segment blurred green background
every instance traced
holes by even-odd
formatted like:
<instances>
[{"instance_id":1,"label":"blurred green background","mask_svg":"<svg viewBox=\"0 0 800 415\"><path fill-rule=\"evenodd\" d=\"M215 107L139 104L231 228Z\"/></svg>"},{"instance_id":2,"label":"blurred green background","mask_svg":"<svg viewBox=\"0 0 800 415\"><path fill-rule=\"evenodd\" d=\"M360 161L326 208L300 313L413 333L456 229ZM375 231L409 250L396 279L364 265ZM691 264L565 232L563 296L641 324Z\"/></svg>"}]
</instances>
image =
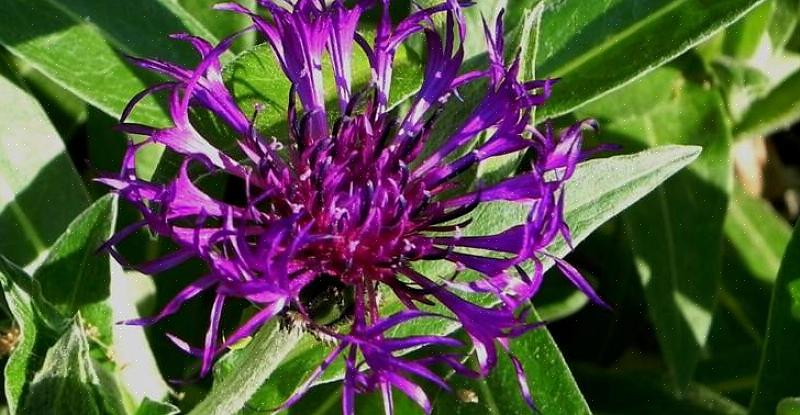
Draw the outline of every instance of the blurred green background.
<instances>
[{"instance_id":1,"label":"blurred green background","mask_svg":"<svg viewBox=\"0 0 800 415\"><path fill-rule=\"evenodd\" d=\"M549 277L534 303L558 349L541 352L536 339L517 347L529 359L564 359L572 374L550 385L545 375L531 386L553 396L543 401L542 413L655 414L799 414L800 385L800 241L789 242L800 208L800 0L546 0L542 2L482 0L467 13L471 35L480 33L480 15L492 16L505 5L508 37L533 34L531 75L561 77L552 101L538 111L537 119L553 118L558 126L589 116L600 121L601 131L592 141L622 144L624 154L666 144L701 145L701 158L626 211L602 226L567 257L592 280L612 312L590 305L559 276ZM158 78L130 67L123 55L160 57L188 65L196 59L188 46L166 39L169 33L189 31L216 40L249 23L240 17L208 10L215 0L0 0L0 254L31 273L46 260L49 249L73 220L107 191L91 181L99 171L117 171L128 137L111 129L128 99ZM114 333L95 333L83 326L95 363L108 365L128 391L128 413L165 413L137 406L142 397L166 398L186 412L209 392L213 379L168 386L163 379L186 379L197 373L197 362L169 344L162 332L175 333L194 342L203 336L208 299L188 304L180 314L143 334L140 329L114 327ZM115 317L154 311L202 271L199 265L191 263L151 280L111 266L109 300ZM226 56L228 80L241 103L285 101L279 73L247 53L237 56ZM481 385L461 384L455 398L437 398L437 413L525 413L517 403L489 399L499 389L514 389L513 380L500 374ZM317 387L292 413L339 413L335 384ZM396 76L407 80L411 91L421 75L421 55L412 45L400 54ZM154 257L163 247L143 233L125 244L125 253L134 262ZM8 312L1 325L0 352L7 356L20 341L19 326ZM148 99L134 115L134 122L166 125L163 103ZM165 166L156 147L136 166L143 175L152 175ZM465 43L471 64L485 63L483 40L475 35ZM255 397L243 412L260 413L273 398ZM233 50L239 54L261 42L253 35L239 40ZM124 225L137 219L132 209L120 205L118 224ZM412 9L408 1L391 2L396 18ZM398 402L398 413L418 413L405 402ZM581 394L574 395L560 382L577 386ZM365 399L365 414L377 410ZM573 402L560 408L551 402Z\"/></svg>"}]
</instances>

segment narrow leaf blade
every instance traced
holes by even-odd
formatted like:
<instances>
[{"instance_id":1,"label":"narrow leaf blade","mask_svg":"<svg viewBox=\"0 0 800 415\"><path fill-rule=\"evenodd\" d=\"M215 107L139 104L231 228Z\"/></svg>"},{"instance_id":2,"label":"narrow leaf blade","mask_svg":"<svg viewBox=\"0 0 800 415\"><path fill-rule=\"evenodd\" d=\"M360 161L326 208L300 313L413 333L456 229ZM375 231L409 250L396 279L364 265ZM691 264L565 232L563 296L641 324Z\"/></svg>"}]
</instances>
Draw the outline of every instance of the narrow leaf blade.
<instances>
[{"instance_id":1,"label":"narrow leaf blade","mask_svg":"<svg viewBox=\"0 0 800 415\"><path fill-rule=\"evenodd\" d=\"M302 333L297 329L288 330L281 328L279 323L274 322L259 331L253 338L249 346L243 350L243 354L238 361L239 364L222 379L216 379L214 387L204 400L193 409L190 415L223 415L232 414L242 409L262 384L270 379L276 381L280 378L271 378L272 373L302 338Z\"/></svg>"},{"instance_id":2,"label":"narrow leaf blade","mask_svg":"<svg viewBox=\"0 0 800 415\"><path fill-rule=\"evenodd\" d=\"M5 383L5 395L10 413L15 415L22 404L22 399L30 381L42 363L42 357L50 346L57 340L57 334L67 323L42 297L38 284L22 270L2 256L0 256L0 280L8 307L20 331L19 341L9 358L4 369Z\"/></svg>"},{"instance_id":3,"label":"narrow leaf blade","mask_svg":"<svg viewBox=\"0 0 800 415\"><path fill-rule=\"evenodd\" d=\"M42 366L32 381L21 413L32 415L47 415L55 413L69 415L86 415L123 414L120 403L108 400L109 396L103 393L98 376L94 369L93 362L89 354L89 344L78 317L70 326L56 343L48 350Z\"/></svg>"},{"instance_id":4,"label":"narrow leaf blade","mask_svg":"<svg viewBox=\"0 0 800 415\"><path fill-rule=\"evenodd\" d=\"M14 262L24 266L40 260L73 218L88 205L88 196L79 177L66 152L66 148L38 102L21 87L7 78L0 76L0 107L4 108L0 115L0 175L0 235L0 252Z\"/></svg>"},{"instance_id":5,"label":"narrow leaf blade","mask_svg":"<svg viewBox=\"0 0 800 415\"><path fill-rule=\"evenodd\" d=\"M113 117L118 117L133 96L158 80L156 76L134 68L123 55L166 59L184 65L197 61L196 55L188 45L167 39L169 34L183 32L200 35L214 42L214 37L176 2L169 0L139 0L120 2L101 2L86 0L0 0L0 43L17 56L73 94ZM131 116L130 121L159 126L167 125L169 121L165 109L152 98L144 99ZM149 177L154 171L162 151L155 147L142 154L140 168L145 177Z\"/></svg>"},{"instance_id":6,"label":"narrow leaf blade","mask_svg":"<svg viewBox=\"0 0 800 415\"><path fill-rule=\"evenodd\" d=\"M543 18L542 39L538 57L540 75L563 78L555 89L550 103L539 111L539 116L550 117L564 114L627 84L680 55L709 37L714 33L735 21L761 2L760 0L719 0L698 2L682 0L661 0L644 2L637 0L617 0L598 2L587 2L583 0L549 2Z\"/></svg>"},{"instance_id":7,"label":"narrow leaf blade","mask_svg":"<svg viewBox=\"0 0 800 415\"><path fill-rule=\"evenodd\" d=\"M782 262L773 293L768 322L767 337L764 347L758 381L755 394L751 404L750 415L765 415L773 413L782 398L800 395L800 385L797 381L797 375L800 371L800 356L797 352L797 346L800 342L800 254L800 227L796 227Z\"/></svg>"},{"instance_id":8,"label":"narrow leaf blade","mask_svg":"<svg viewBox=\"0 0 800 415\"><path fill-rule=\"evenodd\" d=\"M106 195L88 208L70 224L63 235L57 240L44 263L38 268L33 277L41 285L43 296L65 316L72 316L80 312L87 322L100 330L100 340L107 344L111 344L111 330L112 324L110 307L106 302L110 295L110 267L108 254L97 249L110 237L114 229L117 209L117 198L112 195Z\"/></svg>"},{"instance_id":9,"label":"narrow leaf blade","mask_svg":"<svg viewBox=\"0 0 800 415\"><path fill-rule=\"evenodd\" d=\"M686 59L679 62L686 67L664 67L625 89L609 96L586 108L586 114L598 113L608 121L601 121L607 138L629 147L646 148L674 142L704 146L704 152L693 165L626 212L624 218L635 256L636 264L662 351L677 384L687 386L701 352L707 341L721 270L722 229L732 184L732 169L729 157L731 137L721 97L716 91L707 91L700 82L693 81L683 75L695 61ZM646 98L651 101L641 109L639 101ZM639 112L624 111L625 107L634 107Z\"/></svg>"},{"instance_id":10,"label":"narrow leaf blade","mask_svg":"<svg viewBox=\"0 0 800 415\"><path fill-rule=\"evenodd\" d=\"M800 86L800 71L797 71L777 86L766 96L754 102L744 114L741 121L736 126L734 132L737 139L754 137L769 134L780 129L787 128L800 118L800 100L796 92Z\"/></svg>"},{"instance_id":11,"label":"narrow leaf blade","mask_svg":"<svg viewBox=\"0 0 800 415\"><path fill-rule=\"evenodd\" d=\"M0 43L43 73L91 104L113 116L118 116L131 97L146 87L153 77L142 78L123 57L121 53L150 57L168 58L184 64L191 62L194 57L188 47L171 42L173 47L163 48L169 34L177 32L194 32L201 35L210 35L175 3L163 0L126 2L122 4L86 1L36 0L31 1L3 0L0 4L4 12L0 17ZM163 123L166 119L165 112L149 99L134 114L134 120L146 123Z\"/></svg>"},{"instance_id":12,"label":"narrow leaf blade","mask_svg":"<svg viewBox=\"0 0 800 415\"><path fill-rule=\"evenodd\" d=\"M180 409L171 404L150 400L149 398L145 398L135 413L135 415L176 415L180 413Z\"/></svg>"}]
</instances>

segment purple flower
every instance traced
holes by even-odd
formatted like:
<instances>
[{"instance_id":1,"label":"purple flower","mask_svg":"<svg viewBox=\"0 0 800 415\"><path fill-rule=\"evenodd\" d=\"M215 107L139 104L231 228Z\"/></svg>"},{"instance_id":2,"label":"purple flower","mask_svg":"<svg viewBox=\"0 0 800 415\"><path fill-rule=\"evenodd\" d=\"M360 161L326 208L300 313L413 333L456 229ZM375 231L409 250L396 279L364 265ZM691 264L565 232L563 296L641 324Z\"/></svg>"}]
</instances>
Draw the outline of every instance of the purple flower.
<instances>
[{"instance_id":1,"label":"purple flower","mask_svg":"<svg viewBox=\"0 0 800 415\"><path fill-rule=\"evenodd\" d=\"M121 230L106 246L122 262L114 246L143 227L178 246L172 254L134 267L148 274L156 274L192 258L204 260L208 273L185 288L156 315L127 324L152 324L178 311L182 304L208 290L215 295L204 345L197 348L171 336L180 347L202 359L201 375L207 374L216 357L269 321L290 311L300 315L307 327L335 339L335 349L284 406L293 404L337 357L345 359L343 413L353 414L356 393L379 390L391 414L393 389L401 391L430 413L429 400L415 378L448 388L432 367L443 364L467 376L486 376L498 362L498 346L508 354L509 341L538 326L527 322L526 312L543 279L543 260L550 258L578 288L602 305L592 288L571 265L544 252L557 237L571 241L564 217L564 183L570 179L578 162L589 156L582 148L581 131L593 122L580 122L557 136L549 125L542 132L530 125L532 109L545 103L556 80L519 80L519 58L505 64L501 18L492 31L486 26L490 62L486 70L461 73L465 32L462 4L454 0L415 12L395 25L388 16L389 0L361 0L350 6L339 0L327 6L310 0L298 0L293 4L260 0L261 15L230 2L216 8L249 15L292 84L288 114L288 137L266 138L254 127L259 108L241 109L222 80L220 59L240 32L215 45L183 33L173 37L191 43L202 59L194 69L152 59L133 59L137 65L172 78L138 94L123 113L120 129L146 137L143 143L130 145L120 174L98 178L141 211L143 219ZM427 44L426 66L422 86L401 115L389 105L393 61L398 48L414 34L423 34ZM534 159L526 172L465 194L451 194L458 176L486 159L524 151L530 151ZM479 80L489 83L485 95L464 122L435 149L428 143L439 113L462 85ZM530 207L526 221L495 235L463 236L461 230L469 226L471 212L483 202L510 201ZM308 291L334 281L351 302L347 330L315 322L309 307ZM159 143L183 158L177 176L163 184L137 178L134 166L138 151L147 143ZM478 364L475 372L463 366L466 346L452 338L435 334L392 338L386 331L411 321L430 318L454 320L470 339ZM124 122L139 100L156 91L168 91L172 127L158 128ZM192 125L189 112L194 108L208 111L238 134L238 156L215 147ZM198 176L227 175L244 183L245 202L237 204L215 199L197 187ZM233 333L222 336L219 325L222 308L230 300L245 300L259 310ZM423 275L413 268L416 260L444 260L481 275L476 281ZM351 63L354 47L363 49L373 70L369 87L353 91ZM326 106L322 65L325 53L330 56L338 100L332 109ZM355 30L364 11L376 7L379 17L374 40L367 40ZM450 350L431 358L412 360L402 357L404 351L431 345ZM387 316L382 309L380 290L396 297L407 309ZM466 300L464 294L492 295L499 305L485 308ZM533 404L520 362L512 355L524 399ZM481 133L488 139L464 155L455 157ZM433 314L427 306L441 304L447 315ZM437 30L431 17L443 14L444 27ZM524 264L533 264L530 274L522 269Z\"/></svg>"}]
</instances>

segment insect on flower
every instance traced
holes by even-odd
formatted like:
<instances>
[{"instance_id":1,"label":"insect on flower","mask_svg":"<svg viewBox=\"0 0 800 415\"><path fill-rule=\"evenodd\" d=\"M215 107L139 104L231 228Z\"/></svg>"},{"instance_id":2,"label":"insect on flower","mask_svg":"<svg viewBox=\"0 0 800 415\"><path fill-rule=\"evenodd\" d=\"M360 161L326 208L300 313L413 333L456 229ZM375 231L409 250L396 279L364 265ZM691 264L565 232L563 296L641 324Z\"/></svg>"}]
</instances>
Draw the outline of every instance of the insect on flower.
<instances>
[{"instance_id":1,"label":"insect on flower","mask_svg":"<svg viewBox=\"0 0 800 415\"><path fill-rule=\"evenodd\" d=\"M204 261L209 272L186 287L156 315L127 324L152 324L178 311L182 304L207 290L215 295L204 345L192 348L177 338L176 343L202 360L201 375L208 373L216 357L272 319L291 313L335 341L332 353L282 407L294 404L338 357L345 360L343 412L352 415L357 393L380 391L388 413L392 413L392 392L399 389L430 413L431 404L416 378L450 389L432 367L443 364L465 375L486 376L497 363L498 347L508 352L509 341L538 326L527 321L525 313L543 278L543 260L553 260L566 277L597 303L603 304L588 283L567 263L544 252L556 238L571 239L564 217L564 187L578 163L590 154L582 149L582 130L595 124L582 121L557 136L549 125L540 132L530 124L532 110L546 102L556 80L519 80L520 58L505 63L502 16L487 34L489 64L487 69L462 73L466 31L462 8L470 5L452 0L417 11L396 24L389 16L389 0L315 2L299 0L293 3L259 0L260 14L230 2L215 7L251 17L254 28L264 37L292 85L288 107L288 137L278 137L285 147L255 128L258 109L240 108L222 80L220 59L240 32L214 45L185 33L173 37L191 43L202 59L194 69L152 59L132 59L138 65L171 78L136 95L122 116L121 130L147 137L143 143L130 145L120 174L98 178L141 211L143 219L124 228L106 246L122 262L114 246L143 226L180 247L175 252L135 268L152 275L196 257ZM423 83L402 114L389 103L394 56L403 43L418 33L427 41ZM527 151L534 155L529 170L497 183L454 195L455 181L471 168L490 158ZM470 225L470 214L484 202L510 201L529 207L526 221L494 235L462 236ZM452 102L459 88L471 82L487 82L487 90L465 121L437 147L430 142L440 110ZM176 176L166 183L148 182L135 175L136 155L146 143L157 143L183 158ZM421 319L446 319L456 323L468 336L478 364L474 371L463 364L471 349L456 339L437 333L393 338L386 333L402 324ZM207 110L237 133L239 158L213 146L190 122L191 108ZM139 100L156 91L167 91L172 127L159 128L124 122ZM244 181L245 202L238 205L215 199L198 187L192 173L199 170L204 174L225 175ZM223 337L219 325L224 304L235 299L251 302L259 310L235 331ZM419 273L415 262L440 259L481 277L469 280ZM373 71L369 86L355 91L350 69L355 47L363 50ZM320 321L313 292L335 293L339 306L337 315ZM338 98L332 108L326 107L322 57L329 54ZM379 17L374 39L366 39L356 29L366 10L375 8ZM410 359L402 353L431 344L449 351L431 357ZM520 362L511 354L524 399L534 406ZM386 316L379 294L397 299L406 309ZM492 296L498 305L486 308L464 298L472 292ZM330 323L343 313L350 320L346 330L333 329ZM483 133L487 138L469 151L464 151ZM442 16L438 29L433 17Z\"/></svg>"}]
</instances>

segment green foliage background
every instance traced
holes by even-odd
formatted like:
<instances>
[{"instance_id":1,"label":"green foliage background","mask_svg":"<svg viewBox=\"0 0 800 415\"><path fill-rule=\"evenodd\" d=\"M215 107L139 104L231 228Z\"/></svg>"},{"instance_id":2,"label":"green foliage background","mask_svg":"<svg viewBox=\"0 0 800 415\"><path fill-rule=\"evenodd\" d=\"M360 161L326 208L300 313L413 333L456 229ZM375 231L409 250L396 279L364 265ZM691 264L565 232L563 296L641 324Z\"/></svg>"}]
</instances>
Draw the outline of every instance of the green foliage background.
<instances>
[{"instance_id":1,"label":"green foliage background","mask_svg":"<svg viewBox=\"0 0 800 415\"><path fill-rule=\"evenodd\" d=\"M542 414L800 414L800 233L766 201L747 193L734 175L735 148L748 140L759 141L800 121L800 0L482 0L468 11L467 67L478 67L486 63L480 18L506 9L507 41L522 58L525 77L562 77L550 102L537 111L537 122L551 117L558 126L589 116L600 121L602 132L592 140L623 145L621 154L583 163L567 189L567 218L579 246L568 258L586 273L614 311L599 310L553 274L534 303L538 318L549 323L511 344L527 370L534 397ZM199 366L164 340L164 331L195 341L203 335L209 298L190 303L181 313L146 331L112 323L154 311L203 269L193 262L152 279L124 270L95 250L118 227L137 219L134 213L91 181L97 170L117 170L127 138L111 129L129 98L158 79L127 64L123 55L158 57L189 65L197 59L189 48L166 38L172 32L189 32L214 40L248 24L241 18L208 10L215 0L0 0L0 282L4 295L0 322L5 391L2 410L11 414L133 414L137 415L267 413L295 390L331 347L308 334L271 324L216 363L213 377L196 382L169 385L165 380L193 378ZM257 127L281 137L289 87L268 49L254 37L243 37L225 58L225 79L243 109L261 103L267 108ZM454 395L430 388L436 414L529 414L518 394L511 362L503 360L487 380L473 381L453 376ZM334 364L330 372L290 414L339 414L341 366ZM401 107L420 84L424 63L413 43L397 55L392 102ZM507 228L525 217L519 206L493 202L478 209L468 233L480 234ZM469 173L465 186L499 179L518 168L520 157L505 157ZM144 234L136 236L122 248L133 261L156 257L164 247ZM169 156L154 146L136 167L146 177L162 175L174 165ZM162 102L148 98L134 114L132 121L163 126L169 122ZM457 125L480 96L480 88L466 88L463 101L442 114L442 126ZM234 137L199 113L194 122L225 147ZM379 396L360 398L359 413L382 413ZM440 322L401 330L449 333L455 328ZM356 56L354 79L363 84L370 74L363 56ZM420 409L398 397L397 414L417 414ZM391 2L397 19L410 11L410 1ZM427 273L444 275L447 267L435 262L422 264ZM248 310L243 306L223 324L234 325ZM549 247L552 255L567 255L566 244ZM387 299L388 311L399 305ZM432 140L447 134L446 126Z\"/></svg>"}]
</instances>

